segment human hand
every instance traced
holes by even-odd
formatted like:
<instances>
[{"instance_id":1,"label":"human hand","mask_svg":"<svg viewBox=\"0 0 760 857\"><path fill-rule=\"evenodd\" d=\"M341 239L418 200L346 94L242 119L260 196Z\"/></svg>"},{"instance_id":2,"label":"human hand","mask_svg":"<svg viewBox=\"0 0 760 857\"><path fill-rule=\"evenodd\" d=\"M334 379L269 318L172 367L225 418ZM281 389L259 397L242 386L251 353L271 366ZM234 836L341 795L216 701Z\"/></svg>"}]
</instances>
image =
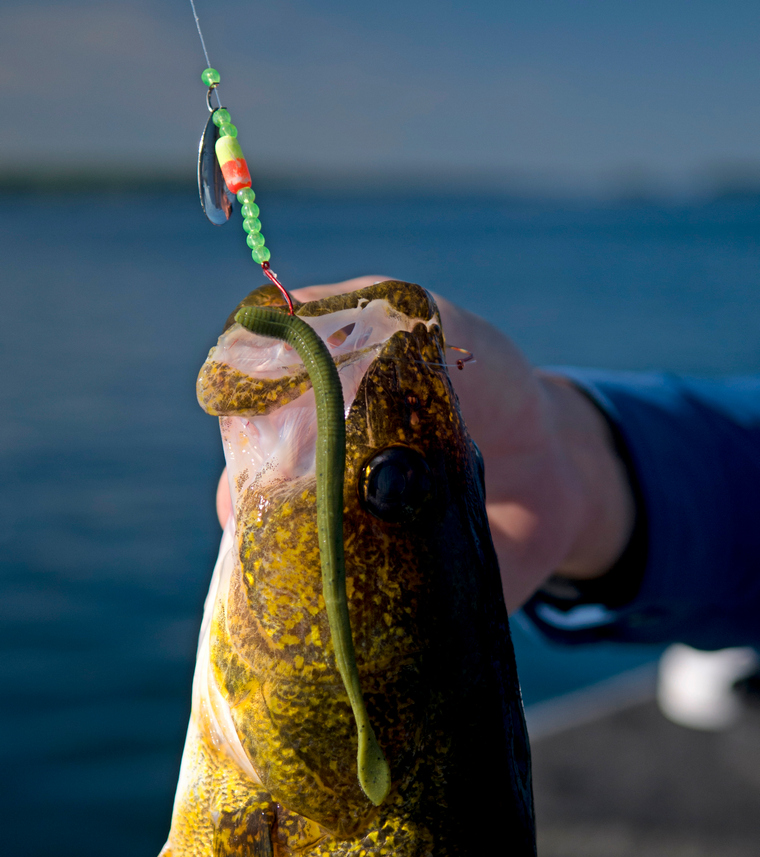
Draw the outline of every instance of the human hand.
<instances>
[{"instance_id":1,"label":"human hand","mask_svg":"<svg viewBox=\"0 0 760 857\"><path fill-rule=\"evenodd\" d=\"M599 576L612 566L627 543L633 525L634 505L624 466L616 454L606 422L589 400L565 379L544 373L531 366L507 337L483 319L436 295L447 343L471 350L476 359L461 372L452 372L452 380L468 430L482 452L485 463L487 508L493 540L499 559L506 604L512 613L554 572L579 579ZM294 290L293 295L303 302L359 289L385 279L380 277L362 277L340 283ZM217 492L217 510L223 527L232 509L226 477L223 472Z\"/></svg>"}]
</instances>

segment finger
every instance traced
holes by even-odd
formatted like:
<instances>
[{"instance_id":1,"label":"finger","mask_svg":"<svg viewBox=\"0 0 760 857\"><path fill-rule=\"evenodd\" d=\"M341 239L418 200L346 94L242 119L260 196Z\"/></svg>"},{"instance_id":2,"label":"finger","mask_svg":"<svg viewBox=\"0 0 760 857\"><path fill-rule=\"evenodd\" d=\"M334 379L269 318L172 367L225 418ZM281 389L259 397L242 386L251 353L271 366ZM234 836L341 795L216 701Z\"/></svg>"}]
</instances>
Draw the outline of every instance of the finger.
<instances>
[{"instance_id":1,"label":"finger","mask_svg":"<svg viewBox=\"0 0 760 857\"><path fill-rule=\"evenodd\" d=\"M232 512L232 503L227 474L227 469L225 466L218 483L216 497L216 506L218 518L221 526L224 530L228 519Z\"/></svg>"}]
</instances>

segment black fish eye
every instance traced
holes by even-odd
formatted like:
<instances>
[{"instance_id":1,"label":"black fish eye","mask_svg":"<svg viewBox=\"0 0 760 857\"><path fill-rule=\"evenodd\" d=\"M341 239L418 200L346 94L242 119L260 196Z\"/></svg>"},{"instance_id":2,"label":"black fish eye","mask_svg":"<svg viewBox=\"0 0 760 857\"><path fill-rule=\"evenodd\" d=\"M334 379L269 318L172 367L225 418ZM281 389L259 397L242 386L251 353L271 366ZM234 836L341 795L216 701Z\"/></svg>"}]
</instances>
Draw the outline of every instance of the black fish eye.
<instances>
[{"instance_id":1,"label":"black fish eye","mask_svg":"<svg viewBox=\"0 0 760 857\"><path fill-rule=\"evenodd\" d=\"M423 456L415 450L405 447L396 446L384 449L367 462L361 471L359 483L359 495L363 507L374 516L389 523L409 522L414 519L429 499L432 492L432 477L430 469Z\"/></svg>"}]
</instances>

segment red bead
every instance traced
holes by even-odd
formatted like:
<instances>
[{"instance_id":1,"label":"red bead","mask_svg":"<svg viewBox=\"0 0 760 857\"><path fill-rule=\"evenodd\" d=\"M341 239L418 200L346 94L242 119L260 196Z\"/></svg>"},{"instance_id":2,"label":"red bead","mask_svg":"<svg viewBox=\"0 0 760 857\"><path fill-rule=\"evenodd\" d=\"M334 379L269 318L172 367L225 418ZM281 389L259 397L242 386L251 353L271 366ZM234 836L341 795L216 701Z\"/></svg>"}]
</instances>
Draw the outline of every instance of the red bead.
<instances>
[{"instance_id":1,"label":"red bead","mask_svg":"<svg viewBox=\"0 0 760 857\"><path fill-rule=\"evenodd\" d=\"M243 157L238 159L231 159L220 165L222 173L228 188L234 194L244 188L251 186L251 179L247 164Z\"/></svg>"}]
</instances>

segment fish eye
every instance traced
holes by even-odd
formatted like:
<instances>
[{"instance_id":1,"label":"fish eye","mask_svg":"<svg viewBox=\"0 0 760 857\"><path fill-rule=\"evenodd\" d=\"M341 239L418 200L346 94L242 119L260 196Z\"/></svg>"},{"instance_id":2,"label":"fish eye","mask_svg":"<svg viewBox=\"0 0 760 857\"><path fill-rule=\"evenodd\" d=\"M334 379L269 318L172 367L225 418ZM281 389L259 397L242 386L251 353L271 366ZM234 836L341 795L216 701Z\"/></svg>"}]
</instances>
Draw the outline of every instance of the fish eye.
<instances>
[{"instance_id":1,"label":"fish eye","mask_svg":"<svg viewBox=\"0 0 760 857\"><path fill-rule=\"evenodd\" d=\"M367 462L361 471L359 483L359 494L363 507L374 516L389 523L409 522L415 518L432 495L432 475L428 465L421 453L406 447L395 446L384 449Z\"/></svg>"}]
</instances>

